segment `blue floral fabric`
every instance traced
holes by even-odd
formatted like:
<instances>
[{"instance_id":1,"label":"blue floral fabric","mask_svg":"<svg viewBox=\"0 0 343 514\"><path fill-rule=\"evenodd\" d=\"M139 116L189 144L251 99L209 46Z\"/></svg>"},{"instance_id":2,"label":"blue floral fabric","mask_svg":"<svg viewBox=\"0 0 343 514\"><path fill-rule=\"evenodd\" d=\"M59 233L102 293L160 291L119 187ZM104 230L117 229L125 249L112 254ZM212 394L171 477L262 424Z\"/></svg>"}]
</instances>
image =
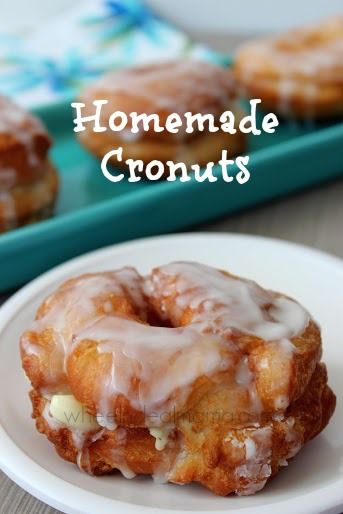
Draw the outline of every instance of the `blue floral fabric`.
<instances>
[{"instance_id":1,"label":"blue floral fabric","mask_svg":"<svg viewBox=\"0 0 343 514\"><path fill-rule=\"evenodd\" d=\"M132 65L184 57L215 60L220 60L219 56L205 47L193 43L184 33L160 18L140 0L85 0L82 4L82 8L72 9L61 17L52 21L26 38L5 36L0 34L0 92L14 97L22 104L29 107L71 99L86 84L107 70Z\"/></svg>"}]
</instances>

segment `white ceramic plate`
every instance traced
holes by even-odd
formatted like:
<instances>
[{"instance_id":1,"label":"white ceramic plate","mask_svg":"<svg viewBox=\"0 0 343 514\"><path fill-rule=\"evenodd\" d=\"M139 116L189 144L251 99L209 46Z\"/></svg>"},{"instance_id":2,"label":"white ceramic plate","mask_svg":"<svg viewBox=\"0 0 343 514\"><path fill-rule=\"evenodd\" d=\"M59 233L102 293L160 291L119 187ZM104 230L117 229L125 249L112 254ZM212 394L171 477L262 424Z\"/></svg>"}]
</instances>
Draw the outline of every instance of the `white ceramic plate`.
<instances>
[{"instance_id":1,"label":"white ceramic plate","mask_svg":"<svg viewBox=\"0 0 343 514\"><path fill-rule=\"evenodd\" d=\"M343 270L342 261L322 253L288 243L267 239L238 235L185 234L147 239L107 248L73 260L47 273L18 292L0 310L0 465L9 476L29 492L53 506L68 513L81 513L118 512L127 514L161 512L178 513L233 512L247 514L288 514L292 512L299 514L338 513L343 509L343 408L341 400L343 389ZM18 336L32 319L39 302L60 283L68 277L85 272L112 269L129 264L135 266L143 273L148 272L153 266L180 259L200 261L259 281L263 286L288 293L301 301L322 325L324 344L324 358L328 365L331 384L338 397L337 410L328 428L315 440L307 445L293 461L262 492L250 497L217 497L199 486L156 485L150 478L125 479L118 475L94 478L80 472L78 468L58 458L49 442L36 432L30 416L30 407L27 393L29 386L21 370L18 348Z\"/></svg>"}]
</instances>

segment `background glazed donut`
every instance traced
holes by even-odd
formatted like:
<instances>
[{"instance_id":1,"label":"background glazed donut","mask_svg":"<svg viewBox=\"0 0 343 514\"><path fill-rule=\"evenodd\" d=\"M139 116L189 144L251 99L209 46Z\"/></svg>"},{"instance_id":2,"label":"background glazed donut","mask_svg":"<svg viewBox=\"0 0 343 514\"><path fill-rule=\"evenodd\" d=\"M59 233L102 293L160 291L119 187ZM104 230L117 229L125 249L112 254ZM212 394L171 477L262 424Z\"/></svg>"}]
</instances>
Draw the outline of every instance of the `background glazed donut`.
<instances>
[{"instance_id":1,"label":"background glazed donut","mask_svg":"<svg viewBox=\"0 0 343 514\"><path fill-rule=\"evenodd\" d=\"M47 162L46 162L48 150L51 144L48 134L40 121L35 117L20 107L7 97L0 96L0 190L7 189L16 185L22 185L38 179L42 174L46 168Z\"/></svg>"},{"instance_id":2,"label":"background glazed donut","mask_svg":"<svg viewBox=\"0 0 343 514\"><path fill-rule=\"evenodd\" d=\"M52 212L58 190L58 176L54 167L48 158L48 152L51 143L48 134L39 120L7 98L0 96L0 233L48 217Z\"/></svg>"},{"instance_id":3,"label":"background glazed donut","mask_svg":"<svg viewBox=\"0 0 343 514\"><path fill-rule=\"evenodd\" d=\"M103 474L118 469L128 478L138 474L152 474L158 479L178 483L198 481L218 494L251 494L257 491L311 439L325 427L335 409L335 397L328 385L325 366L319 362L321 355L321 341L319 329L306 310L290 298L265 290L253 282L195 263L183 262L161 266L143 278L132 268L86 275L67 281L41 305L36 320L21 337L21 354L24 369L32 384L31 400L38 430L48 436L62 457L78 464L81 469L93 474ZM76 424L79 412L83 413L81 426ZM74 424L66 415L73 414Z\"/></svg>"},{"instance_id":4,"label":"background glazed donut","mask_svg":"<svg viewBox=\"0 0 343 514\"><path fill-rule=\"evenodd\" d=\"M49 217L52 213L58 190L58 176L56 170L50 162L46 160L45 167L45 171L42 176L36 180L26 184L16 186L8 190L0 191L0 232L2 232Z\"/></svg>"},{"instance_id":5,"label":"background glazed donut","mask_svg":"<svg viewBox=\"0 0 343 514\"><path fill-rule=\"evenodd\" d=\"M307 117L319 117L341 116L343 112L343 16L337 16L315 26L292 31L283 35L246 44L237 52L234 68L235 76L244 94L252 98L260 98L264 107L284 115L302 118Z\"/></svg>"},{"instance_id":6,"label":"background glazed donut","mask_svg":"<svg viewBox=\"0 0 343 514\"><path fill-rule=\"evenodd\" d=\"M217 120L225 109L236 111L239 122L241 114L235 103L236 93L233 79L230 71L216 65L205 62L183 60L156 64L119 70L106 75L82 93L79 100L85 103L83 115L87 116L94 113L93 101L97 99L106 99L109 103L102 108L102 124L108 127L108 121L111 114L116 111L122 111L128 115L133 112L159 115L161 126L170 114L175 113L182 115L186 112L212 114ZM168 132L141 131L137 134L131 134L129 126L120 133L110 131L94 133L90 125L86 125L86 130L79 133L80 141L93 153L101 158L109 151L119 146L123 147L124 158L142 159L145 164L156 158L163 162L170 160L192 164L204 165L220 158L222 149L227 149L231 156L240 152L244 147L244 135L238 131L233 135L220 132L211 133L207 131L201 132L187 133L181 129L176 135Z\"/></svg>"}]
</instances>

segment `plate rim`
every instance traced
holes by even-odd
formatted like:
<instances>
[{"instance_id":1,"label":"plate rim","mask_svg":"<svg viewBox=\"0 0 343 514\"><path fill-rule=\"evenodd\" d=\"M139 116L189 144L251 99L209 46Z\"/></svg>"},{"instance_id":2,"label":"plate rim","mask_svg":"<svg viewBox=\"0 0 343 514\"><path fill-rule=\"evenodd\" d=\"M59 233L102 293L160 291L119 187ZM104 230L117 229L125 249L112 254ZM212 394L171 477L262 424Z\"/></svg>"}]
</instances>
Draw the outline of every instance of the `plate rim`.
<instances>
[{"instance_id":1,"label":"plate rim","mask_svg":"<svg viewBox=\"0 0 343 514\"><path fill-rule=\"evenodd\" d=\"M42 501L60 510L73 514L90 514L101 508L107 509L114 506L127 514L162 512L168 514L190 514L191 510L179 510L145 506L129 503L99 495L64 480L45 469L27 455L24 450L17 446L0 423L0 468L16 483L25 490ZM343 259L320 250L286 240L256 235L222 232L199 232L184 233L141 238L119 244L114 244L92 251L71 259L53 268L34 279L11 296L0 308L0 337L3 328L10 322L13 315L33 296L51 282L57 280L63 274L75 271L74 269L87 263L91 265L100 258L105 259L111 253L119 253L142 246L173 241L177 243L183 240L200 239L245 240L253 243L278 245L296 252L306 253L309 258L324 260L343 272ZM247 514L255 514L258 510L263 508L264 514L273 514L277 508L280 514L288 512L291 507L299 514L313 514L313 504L320 506L321 511L338 510L343 504L343 476L335 481L315 491L298 495L288 500L269 503L265 505L241 507L236 510ZM86 510L78 506L81 493L88 506ZM201 511L201 514L212 514L221 510ZM42 488L36 486L40 483L48 482L48 487ZM61 500L60 492L63 488L64 495L65 500ZM299 501L300 497L302 499L300 508Z\"/></svg>"}]
</instances>

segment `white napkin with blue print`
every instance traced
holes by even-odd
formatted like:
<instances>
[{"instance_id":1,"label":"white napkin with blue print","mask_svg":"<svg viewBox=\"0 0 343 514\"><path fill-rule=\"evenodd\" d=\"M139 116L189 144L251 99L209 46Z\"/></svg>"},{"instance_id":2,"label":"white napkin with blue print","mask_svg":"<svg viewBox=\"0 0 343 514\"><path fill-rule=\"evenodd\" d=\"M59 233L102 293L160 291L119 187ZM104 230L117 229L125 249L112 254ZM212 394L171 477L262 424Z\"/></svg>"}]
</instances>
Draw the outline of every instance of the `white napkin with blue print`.
<instances>
[{"instance_id":1,"label":"white napkin with blue print","mask_svg":"<svg viewBox=\"0 0 343 514\"><path fill-rule=\"evenodd\" d=\"M72 9L25 38L4 36L0 34L0 92L13 97L25 107L33 107L72 99L85 84L110 69L144 63L184 57L190 57L218 61L222 60L217 54L199 44L194 44L184 33L160 18L139 0L85 0L80 7Z\"/></svg>"}]
</instances>

